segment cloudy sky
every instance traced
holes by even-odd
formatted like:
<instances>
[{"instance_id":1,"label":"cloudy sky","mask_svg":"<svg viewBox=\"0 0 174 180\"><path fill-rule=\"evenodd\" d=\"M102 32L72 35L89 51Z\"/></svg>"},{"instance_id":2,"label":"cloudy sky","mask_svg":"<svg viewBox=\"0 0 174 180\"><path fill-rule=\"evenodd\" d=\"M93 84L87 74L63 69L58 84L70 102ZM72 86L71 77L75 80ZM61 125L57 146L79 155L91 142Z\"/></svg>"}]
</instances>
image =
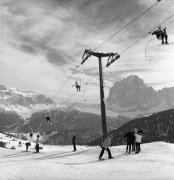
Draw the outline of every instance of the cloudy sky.
<instances>
[{"instance_id":1,"label":"cloudy sky","mask_svg":"<svg viewBox=\"0 0 174 180\"><path fill-rule=\"evenodd\" d=\"M24 90L30 90L45 94L62 99L67 99L72 96L73 100L87 100L90 102L99 102L99 96L98 67L97 59L90 57L86 63L78 68L75 67L81 62L81 58L85 49L94 49L109 37L142 12L155 3L155 0L1 0L1 12L0 10L1 22L0 31L1 35L0 46L1 44L0 81L8 87L14 87ZM154 36L148 35L144 39L121 55L120 59L109 67L104 69L105 87L106 97L110 88L114 82L132 74L137 75L144 80L147 84L155 89L159 89L166 87L174 86L174 55L172 53L174 47L173 43L167 46L161 46L160 41L156 40ZM145 35L151 30L172 14L174 10L174 4L173 0L163 0L147 13L116 36L95 51L102 52L121 52L137 40ZM169 38L169 42L174 42L174 18L171 18L161 26L167 27ZM82 88L82 93L76 93L73 86L76 79L81 82ZM145 54L150 57L150 61L145 59ZM61 93L57 93L63 85L64 87ZM106 59L103 59L103 67L106 63ZM69 82L66 81L69 76Z\"/></svg>"}]
</instances>

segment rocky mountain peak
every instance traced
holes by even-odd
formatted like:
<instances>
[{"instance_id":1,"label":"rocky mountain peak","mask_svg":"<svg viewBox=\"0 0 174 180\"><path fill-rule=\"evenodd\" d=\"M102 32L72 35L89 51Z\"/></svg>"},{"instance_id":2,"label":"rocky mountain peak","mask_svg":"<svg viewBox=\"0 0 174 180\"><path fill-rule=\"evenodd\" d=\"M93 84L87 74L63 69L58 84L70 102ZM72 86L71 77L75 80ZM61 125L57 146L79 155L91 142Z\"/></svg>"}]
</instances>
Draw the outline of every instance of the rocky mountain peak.
<instances>
[{"instance_id":1,"label":"rocky mountain peak","mask_svg":"<svg viewBox=\"0 0 174 180\"><path fill-rule=\"evenodd\" d=\"M132 112L137 115L142 114L164 110L168 109L173 107L174 103L174 88L165 88L159 91L155 91L152 87L147 86L142 79L141 80L138 76L132 75L120 81L115 83L111 88L107 99L108 106L112 109L112 111L119 113L120 112Z\"/></svg>"}]
</instances>

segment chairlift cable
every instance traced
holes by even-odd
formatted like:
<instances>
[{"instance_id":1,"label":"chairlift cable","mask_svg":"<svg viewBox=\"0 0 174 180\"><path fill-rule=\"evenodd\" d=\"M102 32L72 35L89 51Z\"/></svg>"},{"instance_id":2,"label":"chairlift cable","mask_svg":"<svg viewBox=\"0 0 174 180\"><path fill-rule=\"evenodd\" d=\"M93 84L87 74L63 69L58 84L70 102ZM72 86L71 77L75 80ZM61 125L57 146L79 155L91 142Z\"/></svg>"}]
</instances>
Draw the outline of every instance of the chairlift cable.
<instances>
[{"instance_id":1,"label":"chairlift cable","mask_svg":"<svg viewBox=\"0 0 174 180\"><path fill-rule=\"evenodd\" d=\"M137 40L126 48L122 51L121 52L120 54L119 52L120 55L124 53L129 49L136 45L136 44L142 40L147 36L150 34L148 33L146 34L141 38ZM157 28L158 27L167 21L174 16L174 14L171 15L165 19L159 24L153 28L152 30L153 32L153 29ZM151 32L151 31L150 30L150 32Z\"/></svg>"},{"instance_id":2,"label":"chairlift cable","mask_svg":"<svg viewBox=\"0 0 174 180\"><path fill-rule=\"evenodd\" d=\"M134 18L128 23L120 29L110 36L104 41L99 45L92 50L94 51L105 44L107 42L113 38L113 37L117 35L125 29L130 25L135 22L135 21L141 17L149 11L161 1L159 1L157 0L156 2L144 11L138 15Z\"/></svg>"}]
</instances>

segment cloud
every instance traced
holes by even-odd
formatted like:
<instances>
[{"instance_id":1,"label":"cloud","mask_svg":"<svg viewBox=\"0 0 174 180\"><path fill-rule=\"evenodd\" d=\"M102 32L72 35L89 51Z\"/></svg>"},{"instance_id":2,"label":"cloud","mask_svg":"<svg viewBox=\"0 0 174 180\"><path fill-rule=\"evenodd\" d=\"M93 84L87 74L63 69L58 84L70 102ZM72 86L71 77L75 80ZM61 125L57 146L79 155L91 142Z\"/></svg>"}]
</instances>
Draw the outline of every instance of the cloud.
<instances>
[{"instance_id":1,"label":"cloud","mask_svg":"<svg viewBox=\"0 0 174 180\"><path fill-rule=\"evenodd\" d=\"M46 56L48 60L51 64L57 65L61 65L67 63L66 58L55 50L50 50L52 51L48 52Z\"/></svg>"},{"instance_id":2,"label":"cloud","mask_svg":"<svg viewBox=\"0 0 174 180\"><path fill-rule=\"evenodd\" d=\"M38 51L34 48L25 44L21 44L23 45L20 45L19 49L20 47L20 51L21 50L28 53L32 54L36 54L37 52Z\"/></svg>"}]
</instances>

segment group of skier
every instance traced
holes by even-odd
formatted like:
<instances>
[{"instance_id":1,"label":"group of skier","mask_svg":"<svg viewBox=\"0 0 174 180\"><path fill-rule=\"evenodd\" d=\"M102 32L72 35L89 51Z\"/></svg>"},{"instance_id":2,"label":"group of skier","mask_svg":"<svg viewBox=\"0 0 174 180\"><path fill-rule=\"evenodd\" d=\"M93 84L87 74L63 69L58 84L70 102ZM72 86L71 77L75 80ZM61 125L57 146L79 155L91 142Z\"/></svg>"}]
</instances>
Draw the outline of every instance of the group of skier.
<instances>
[{"instance_id":1,"label":"group of skier","mask_svg":"<svg viewBox=\"0 0 174 180\"><path fill-rule=\"evenodd\" d=\"M130 151L137 153L139 153L141 150L140 146L142 138L142 135L143 131L141 130L138 131L138 133L136 128L133 130L131 130L124 135L123 138L125 139L126 143L126 153L130 154L132 152Z\"/></svg>"},{"instance_id":2,"label":"group of skier","mask_svg":"<svg viewBox=\"0 0 174 180\"><path fill-rule=\"evenodd\" d=\"M139 153L141 150L141 146L140 148L142 137L143 131L141 130L137 131L137 129L135 128L132 130L131 130L124 135L123 138L123 142L126 142L126 153L129 154L132 152ZM106 137L101 146L101 151L99 156L99 160L103 160L102 157L105 151L107 151L108 155L108 158L111 159L113 158L111 152L110 148L109 148L113 143L113 135L112 133ZM76 134L74 133L72 137L73 152L74 151L76 151ZM36 151L36 153L39 153L39 148L40 150L39 143L39 135L37 135L36 143L35 147ZM28 148L31 144L31 142L27 142L25 143L26 149L27 152L28 150Z\"/></svg>"},{"instance_id":3,"label":"group of skier","mask_svg":"<svg viewBox=\"0 0 174 180\"><path fill-rule=\"evenodd\" d=\"M124 135L123 138L123 139L126 143L126 153L130 154L132 152L139 153L141 150L141 146L140 148L142 137L143 131L141 130L137 131L136 127L134 130L131 130ZM99 156L99 160L103 160L102 157L104 153L105 149L108 153L108 158L111 159L113 158L111 154L111 150L109 148L113 143L113 134L110 134L103 142L101 148L102 148Z\"/></svg>"},{"instance_id":4,"label":"group of skier","mask_svg":"<svg viewBox=\"0 0 174 180\"><path fill-rule=\"evenodd\" d=\"M39 145L39 140L40 142L39 137L41 136L37 135L36 143L35 147L36 153L39 153L40 148ZM28 152L28 149L30 145L31 147L31 142L29 141L25 143L26 148L26 152ZM30 139L32 136L30 132L30 134Z\"/></svg>"}]
</instances>

